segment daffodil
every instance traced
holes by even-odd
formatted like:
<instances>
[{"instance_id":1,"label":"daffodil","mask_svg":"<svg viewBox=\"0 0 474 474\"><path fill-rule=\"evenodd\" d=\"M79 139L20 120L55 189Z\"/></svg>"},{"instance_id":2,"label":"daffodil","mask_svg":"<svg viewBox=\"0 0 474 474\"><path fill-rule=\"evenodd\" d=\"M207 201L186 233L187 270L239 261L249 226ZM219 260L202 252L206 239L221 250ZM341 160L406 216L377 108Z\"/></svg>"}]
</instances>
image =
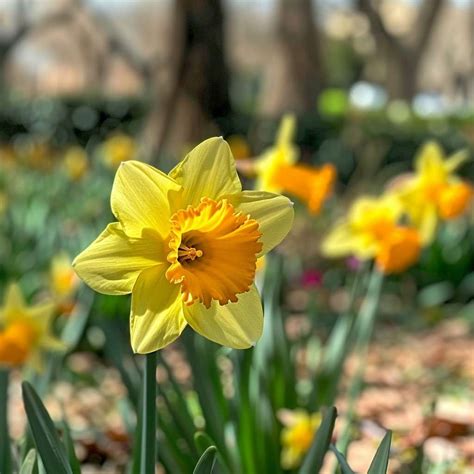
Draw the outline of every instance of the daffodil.
<instances>
[{"instance_id":1,"label":"daffodil","mask_svg":"<svg viewBox=\"0 0 474 474\"><path fill-rule=\"evenodd\" d=\"M263 316L259 295L253 283L257 259L278 244L289 231L294 216L291 202L285 197L265 192L242 191L229 146L222 138L211 138L198 145L167 175L149 165L135 161L124 162L117 171L111 195L111 208L118 221L108 225L99 238L77 257L73 264L80 277L97 292L115 295L132 293L130 326L132 348L139 353L153 352L174 341L188 324L197 332L215 342L233 348L245 348L255 344L262 332Z\"/></svg>"},{"instance_id":2,"label":"daffodil","mask_svg":"<svg viewBox=\"0 0 474 474\"><path fill-rule=\"evenodd\" d=\"M72 266L72 261L66 253L60 253L53 258L50 268L50 287L52 295L57 305L58 310L61 314L68 315L72 312L75 303L73 298L80 281Z\"/></svg>"},{"instance_id":3,"label":"daffodil","mask_svg":"<svg viewBox=\"0 0 474 474\"><path fill-rule=\"evenodd\" d=\"M2 215L5 211L7 208L8 200L6 194L0 191L0 215Z\"/></svg>"},{"instance_id":4,"label":"daffodil","mask_svg":"<svg viewBox=\"0 0 474 474\"><path fill-rule=\"evenodd\" d=\"M404 211L400 200L393 194L386 194L378 198L372 197L362 197L355 201L347 216L336 225L323 242L322 251L326 256L333 257L354 256L361 260L374 259L379 269L385 273L395 273L402 272L418 260L421 249L421 239L417 230L411 227L400 224Z\"/></svg>"},{"instance_id":5,"label":"daffodil","mask_svg":"<svg viewBox=\"0 0 474 474\"><path fill-rule=\"evenodd\" d=\"M112 136L105 141L101 146L101 153L104 161L109 167L116 168L123 162L136 158L137 152L137 145L134 139L127 135L121 133Z\"/></svg>"},{"instance_id":6,"label":"daffodil","mask_svg":"<svg viewBox=\"0 0 474 474\"><path fill-rule=\"evenodd\" d=\"M29 364L39 370L42 366L41 358L43 351L54 350L61 350L65 348L64 344L50 333L50 326L54 311L54 304L48 303L39 304L35 306L27 307L19 287L15 284L11 284L7 289L4 299L4 306L0 308L0 366L13 367Z\"/></svg>"},{"instance_id":7,"label":"daffodil","mask_svg":"<svg viewBox=\"0 0 474 474\"><path fill-rule=\"evenodd\" d=\"M296 122L294 115L285 115L282 120L278 130L275 145L264 151L255 164L255 170L257 174L257 178L256 189L272 192L282 192L282 187L276 178L281 168L295 164L298 160L299 156L299 151L293 141L295 133Z\"/></svg>"},{"instance_id":8,"label":"daffodil","mask_svg":"<svg viewBox=\"0 0 474 474\"><path fill-rule=\"evenodd\" d=\"M321 417L320 413L309 414L304 410L280 410L279 417L284 426L281 432L281 441L282 445L281 458L281 464L284 469L293 469L299 466L304 456L309 449L313 440L315 434L321 423Z\"/></svg>"},{"instance_id":9,"label":"daffodil","mask_svg":"<svg viewBox=\"0 0 474 474\"><path fill-rule=\"evenodd\" d=\"M72 266L72 262L66 253L60 253L53 258L50 269L50 276L51 288L54 294L61 298L70 297L77 289L79 281L75 272Z\"/></svg>"},{"instance_id":10,"label":"daffodil","mask_svg":"<svg viewBox=\"0 0 474 474\"><path fill-rule=\"evenodd\" d=\"M331 164L325 164L319 168L297 163L298 151L293 142L295 130L295 120L293 116L285 116L279 129L275 146L264 152L261 158L257 160L254 168L257 175L257 189L287 194L295 197L304 203L312 214L318 214L324 202L332 192L336 176L336 168Z\"/></svg>"},{"instance_id":11,"label":"daffodil","mask_svg":"<svg viewBox=\"0 0 474 474\"><path fill-rule=\"evenodd\" d=\"M463 151L456 153L446 159L442 149L436 142L428 142L421 149L416 159L415 166L415 174L401 180L394 188L399 194L402 202L412 222L420 231L424 242L429 242L433 239L438 221L455 218L465 212L471 202L474 195L474 189L472 185L462 180L455 175L455 171L468 157L467 153Z\"/></svg>"},{"instance_id":12,"label":"daffodil","mask_svg":"<svg viewBox=\"0 0 474 474\"><path fill-rule=\"evenodd\" d=\"M71 147L66 151L63 162L64 168L69 178L73 181L77 181L84 177L87 172L89 165L87 154L84 149L78 146L73 146L75 147Z\"/></svg>"}]
</instances>

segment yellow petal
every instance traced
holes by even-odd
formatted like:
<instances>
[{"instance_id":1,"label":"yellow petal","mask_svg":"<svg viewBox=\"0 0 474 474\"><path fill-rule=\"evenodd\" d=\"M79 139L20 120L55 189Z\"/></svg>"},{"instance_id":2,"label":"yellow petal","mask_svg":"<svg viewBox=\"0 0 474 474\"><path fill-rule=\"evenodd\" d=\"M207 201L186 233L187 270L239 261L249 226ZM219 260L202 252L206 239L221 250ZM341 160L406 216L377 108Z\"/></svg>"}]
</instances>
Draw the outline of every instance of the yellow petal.
<instances>
[{"instance_id":1,"label":"yellow petal","mask_svg":"<svg viewBox=\"0 0 474 474\"><path fill-rule=\"evenodd\" d=\"M296 123L295 116L292 114L286 114L283 118L280 124L277 134L277 145L284 145L289 144L293 141L295 133Z\"/></svg>"},{"instance_id":2,"label":"yellow petal","mask_svg":"<svg viewBox=\"0 0 474 474\"><path fill-rule=\"evenodd\" d=\"M130 325L131 342L134 352L145 354L161 349L171 343L179 336L186 326L186 321L183 316L183 304L180 296L180 285L170 284L165 276L165 265L144 270L139 276L133 289Z\"/></svg>"},{"instance_id":3,"label":"yellow petal","mask_svg":"<svg viewBox=\"0 0 474 474\"><path fill-rule=\"evenodd\" d=\"M5 294L4 299L4 310L10 310L23 309L25 306L25 302L19 285L15 283L11 283L8 287Z\"/></svg>"},{"instance_id":4,"label":"yellow petal","mask_svg":"<svg viewBox=\"0 0 474 474\"><path fill-rule=\"evenodd\" d=\"M196 303L190 306L185 306L185 317L190 326L197 332L208 339L224 346L239 349L247 348L255 344L262 334L263 324L263 313L260 298L254 285L249 291L238 295L238 302L234 303L229 303L222 306L217 302L213 300L208 310L202 303Z\"/></svg>"},{"instance_id":5,"label":"yellow petal","mask_svg":"<svg viewBox=\"0 0 474 474\"><path fill-rule=\"evenodd\" d=\"M139 273L143 270L161 263L165 262L164 245L157 233L147 230L142 238L130 238L126 236L119 223L113 223L108 225L99 237L74 260L73 266L80 277L92 288L100 293L116 295L127 294L131 292Z\"/></svg>"},{"instance_id":6,"label":"yellow petal","mask_svg":"<svg viewBox=\"0 0 474 474\"><path fill-rule=\"evenodd\" d=\"M444 164L446 170L448 174L452 174L469 158L469 154L467 150L462 150L455 153L447 158Z\"/></svg>"},{"instance_id":7,"label":"yellow petal","mask_svg":"<svg viewBox=\"0 0 474 474\"><path fill-rule=\"evenodd\" d=\"M181 207L185 208L189 205L196 206L199 204L202 197L207 197L218 201L223 195L237 193L241 191L241 184L236 171L235 162L230 149L226 141L221 137L215 137L204 141L192 150L181 163L176 166L170 173L171 177L183 186L182 201Z\"/></svg>"},{"instance_id":8,"label":"yellow petal","mask_svg":"<svg viewBox=\"0 0 474 474\"><path fill-rule=\"evenodd\" d=\"M444 154L442 149L437 142L428 142L423 146L415 159L415 166L418 173L427 179L436 181L444 179L445 175L444 162Z\"/></svg>"},{"instance_id":9,"label":"yellow petal","mask_svg":"<svg viewBox=\"0 0 474 474\"><path fill-rule=\"evenodd\" d=\"M68 347L66 343L50 334L46 334L41 338L39 342L39 346L44 349L50 351L65 351Z\"/></svg>"},{"instance_id":10,"label":"yellow petal","mask_svg":"<svg viewBox=\"0 0 474 474\"><path fill-rule=\"evenodd\" d=\"M165 174L149 165L136 161L128 161L122 163L116 174L111 194L111 203L112 211L122 225L124 230L129 236L140 237L144 229L152 229L159 233L162 238L166 238L169 232L170 202L173 194L179 194L181 188L175 181Z\"/></svg>"},{"instance_id":11,"label":"yellow petal","mask_svg":"<svg viewBox=\"0 0 474 474\"><path fill-rule=\"evenodd\" d=\"M235 195L226 197L230 203L245 215L249 214L251 218L256 220L259 224L259 230L262 234L260 240L264 245L258 256L264 255L281 242L289 232L293 223L294 214L293 203L286 197L279 195L261 191L244 191Z\"/></svg>"},{"instance_id":12,"label":"yellow petal","mask_svg":"<svg viewBox=\"0 0 474 474\"><path fill-rule=\"evenodd\" d=\"M343 222L334 227L323 241L321 247L321 251L325 256L334 258L354 255L361 259L365 259L373 257L375 255L377 248L375 241L362 234L354 234L349 223Z\"/></svg>"},{"instance_id":13,"label":"yellow petal","mask_svg":"<svg viewBox=\"0 0 474 474\"><path fill-rule=\"evenodd\" d=\"M419 229L422 244L427 245L432 242L435 236L438 222L438 218L437 211L435 204L423 206L419 219L419 222L415 222L416 227Z\"/></svg>"}]
</instances>

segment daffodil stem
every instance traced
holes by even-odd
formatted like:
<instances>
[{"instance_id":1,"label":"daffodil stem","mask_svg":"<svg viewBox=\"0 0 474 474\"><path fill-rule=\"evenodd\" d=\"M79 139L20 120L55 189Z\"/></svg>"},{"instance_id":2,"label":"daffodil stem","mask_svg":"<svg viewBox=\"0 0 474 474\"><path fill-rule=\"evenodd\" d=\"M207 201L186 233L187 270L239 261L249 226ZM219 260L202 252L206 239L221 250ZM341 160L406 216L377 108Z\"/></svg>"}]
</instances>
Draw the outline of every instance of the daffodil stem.
<instances>
[{"instance_id":1,"label":"daffodil stem","mask_svg":"<svg viewBox=\"0 0 474 474\"><path fill-rule=\"evenodd\" d=\"M0 368L0 473L7 473L11 472L11 463L10 442L8 424L8 409L7 411L8 402L9 370Z\"/></svg>"},{"instance_id":2,"label":"daffodil stem","mask_svg":"<svg viewBox=\"0 0 474 474\"><path fill-rule=\"evenodd\" d=\"M141 418L142 429L141 436L140 474L154 474L157 454L157 441L156 437L157 425L157 413L156 406L157 386L156 375L157 353L153 352L145 356L145 361L143 375Z\"/></svg>"},{"instance_id":3,"label":"daffodil stem","mask_svg":"<svg viewBox=\"0 0 474 474\"><path fill-rule=\"evenodd\" d=\"M348 395L349 399L346 422L338 443L338 448L343 454L346 451L349 441L355 408L355 403L363 387L363 381L367 359L368 350L372 336L383 285L383 275L375 267L370 277L368 288L365 298L358 315L354 329L355 333L355 350L357 361L357 365L356 372L351 382Z\"/></svg>"}]
</instances>

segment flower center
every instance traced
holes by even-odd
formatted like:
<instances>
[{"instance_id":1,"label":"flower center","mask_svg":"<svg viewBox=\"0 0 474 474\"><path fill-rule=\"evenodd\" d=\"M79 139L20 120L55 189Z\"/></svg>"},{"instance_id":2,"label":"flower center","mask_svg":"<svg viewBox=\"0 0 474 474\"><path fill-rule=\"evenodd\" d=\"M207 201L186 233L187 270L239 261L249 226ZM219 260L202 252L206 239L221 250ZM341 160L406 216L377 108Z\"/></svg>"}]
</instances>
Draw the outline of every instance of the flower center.
<instances>
[{"instance_id":1,"label":"flower center","mask_svg":"<svg viewBox=\"0 0 474 474\"><path fill-rule=\"evenodd\" d=\"M261 236L257 222L248 216L236 211L234 207L225 200L217 201L204 197L198 206L177 211L171 218L171 229L167 259L170 265L166 273L167 280L172 283L181 285L182 298L186 305L191 305L197 300L209 307L213 299L218 301L222 305L237 301L237 295L249 290L255 276L257 255L261 251L262 245L258 240Z\"/></svg>"},{"instance_id":2,"label":"flower center","mask_svg":"<svg viewBox=\"0 0 474 474\"><path fill-rule=\"evenodd\" d=\"M392 231L387 234L381 242L379 248L376 258L376 265L385 273L399 273L405 270L416 262L420 256L421 248L420 236L416 230L407 227L397 226Z\"/></svg>"},{"instance_id":3,"label":"flower center","mask_svg":"<svg viewBox=\"0 0 474 474\"><path fill-rule=\"evenodd\" d=\"M319 169L304 165L280 165L274 172L272 178L272 185L286 193L296 197L306 204L310 212L314 214L318 214L324 202L332 192L333 187L336 176L336 169L330 164L325 164Z\"/></svg>"},{"instance_id":4,"label":"flower center","mask_svg":"<svg viewBox=\"0 0 474 474\"><path fill-rule=\"evenodd\" d=\"M0 365L14 366L21 365L25 362L31 352L31 348L34 343L37 336L36 331L30 325L25 322L20 321L11 324L0 332Z\"/></svg>"}]
</instances>

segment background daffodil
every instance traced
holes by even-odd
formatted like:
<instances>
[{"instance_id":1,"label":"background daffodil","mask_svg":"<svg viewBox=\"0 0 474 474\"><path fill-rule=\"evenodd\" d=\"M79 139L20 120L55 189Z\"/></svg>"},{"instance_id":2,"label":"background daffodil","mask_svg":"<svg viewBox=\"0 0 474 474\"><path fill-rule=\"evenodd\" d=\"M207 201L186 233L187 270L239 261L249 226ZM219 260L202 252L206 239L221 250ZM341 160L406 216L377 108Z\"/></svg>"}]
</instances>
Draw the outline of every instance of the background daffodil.
<instances>
[{"instance_id":1,"label":"background daffodil","mask_svg":"<svg viewBox=\"0 0 474 474\"><path fill-rule=\"evenodd\" d=\"M293 141L295 133L295 117L287 114L283 119L278 131L275 146L265 151L255 164L254 169L257 175L257 181L256 188L267 191L287 194L295 197L304 203L312 214L318 214L325 200L331 195L336 177L336 168L331 164L325 164L319 168L297 163L299 152Z\"/></svg>"},{"instance_id":2,"label":"background daffodil","mask_svg":"<svg viewBox=\"0 0 474 474\"><path fill-rule=\"evenodd\" d=\"M347 216L335 226L323 242L322 247L323 254L330 257L339 257L352 255L361 260L374 258L379 269L386 273L395 273L403 271L418 260L421 249L421 242L418 232L413 228L398 224L403 214L403 208L399 199L393 194L386 194L378 198L374 197L362 197L355 201Z\"/></svg>"},{"instance_id":3,"label":"background daffodil","mask_svg":"<svg viewBox=\"0 0 474 474\"><path fill-rule=\"evenodd\" d=\"M256 188L262 190L273 192L282 192L281 185L277 182L275 178L278 174L279 169L283 166L287 166L295 164L299 157L299 152L293 141L295 133L296 121L293 115L288 114L284 116L278 129L276 141L274 146L264 151L260 158L255 162L255 170L257 174L257 181Z\"/></svg>"},{"instance_id":4,"label":"background daffodil","mask_svg":"<svg viewBox=\"0 0 474 474\"><path fill-rule=\"evenodd\" d=\"M221 138L210 138L194 148L181 163L167 175L149 165L135 161L123 162L116 175L111 196L111 208L118 221L109 225L97 239L75 259L74 266L80 277L96 291L115 295L132 293L131 321L131 344L136 353L150 353L174 341L188 324L197 332L215 342L234 348L245 348L254 344L261 335L263 320L260 298L253 283L257 258L269 251L283 239L292 225L293 213L291 202L285 197L265 192L243 191L235 169L235 163L227 143Z\"/></svg>"},{"instance_id":5,"label":"background daffodil","mask_svg":"<svg viewBox=\"0 0 474 474\"><path fill-rule=\"evenodd\" d=\"M12 367L30 364L38 370L42 369L41 353L46 350L62 350L66 347L61 341L53 336L50 331L50 326L55 306L50 302L28 307L23 298L20 288L15 284L11 284L7 289L4 299L4 305L0 309L0 366Z\"/></svg>"},{"instance_id":6,"label":"background daffodil","mask_svg":"<svg viewBox=\"0 0 474 474\"><path fill-rule=\"evenodd\" d=\"M421 149L415 161L415 174L401 181L395 188L398 191L404 207L414 225L418 228L424 241L429 243L433 239L439 219L449 219L457 217L465 212L474 195L472 186L455 175L455 171L468 157L467 153L463 151L456 153L446 159L439 144L435 142L428 142Z\"/></svg>"},{"instance_id":7,"label":"background daffodil","mask_svg":"<svg viewBox=\"0 0 474 474\"><path fill-rule=\"evenodd\" d=\"M284 426L281 432L281 441L282 445L281 458L281 464L284 469L292 469L299 466L304 456L309 449L313 440L315 434L321 422L321 417L320 413L316 413L310 414L304 410L299 409L294 411L288 410L280 410L279 417Z\"/></svg>"}]
</instances>

